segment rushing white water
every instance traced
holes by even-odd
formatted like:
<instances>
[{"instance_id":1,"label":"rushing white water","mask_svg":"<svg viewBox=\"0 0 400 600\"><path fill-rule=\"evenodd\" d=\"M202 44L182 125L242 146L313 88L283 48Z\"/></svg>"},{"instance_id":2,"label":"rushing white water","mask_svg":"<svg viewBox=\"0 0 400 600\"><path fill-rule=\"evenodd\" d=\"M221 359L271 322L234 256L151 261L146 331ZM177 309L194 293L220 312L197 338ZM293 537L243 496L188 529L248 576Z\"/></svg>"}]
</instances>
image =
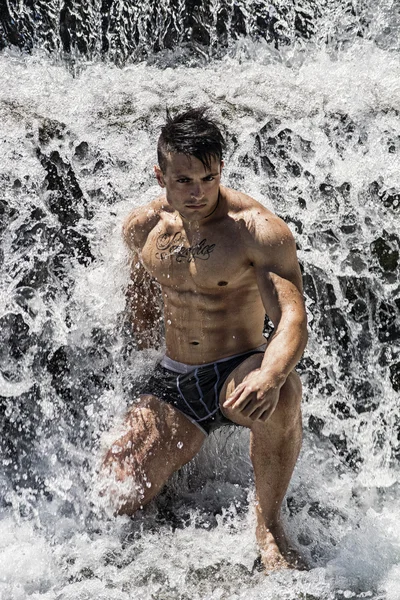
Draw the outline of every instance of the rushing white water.
<instances>
[{"instance_id":1,"label":"rushing white water","mask_svg":"<svg viewBox=\"0 0 400 600\"><path fill-rule=\"evenodd\" d=\"M277 51L249 40L238 43L235 54L201 67L167 68L141 63L120 69L103 63L86 64L75 74L36 51L29 57L6 49L0 56L1 190L2 240L1 244L0 323L4 343L0 352L2 451L0 466L0 599L5 600L129 599L330 600L365 598L396 600L400 597L399 421L398 414L399 307L400 65L398 54L364 40L334 54L322 49ZM238 428L213 434L194 463L177 475L159 499L134 519L106 517L96 494L96 471L109 427L120 419L132 397L134 382L147 375L162 351L140 352L133 349L124 321L124 287L129 276L120 231L125 214L158 193L152 173L156 141L167 107L210 104L227 131L229 144L223 183L247 192L286 218L298 241L310 322L310 341L301 370L304 386L304 445L283 509L290 539L312 565L309 572L280 572L267 577L252 568L257 555L247 432Z\"/></svg>"}]
</instances>

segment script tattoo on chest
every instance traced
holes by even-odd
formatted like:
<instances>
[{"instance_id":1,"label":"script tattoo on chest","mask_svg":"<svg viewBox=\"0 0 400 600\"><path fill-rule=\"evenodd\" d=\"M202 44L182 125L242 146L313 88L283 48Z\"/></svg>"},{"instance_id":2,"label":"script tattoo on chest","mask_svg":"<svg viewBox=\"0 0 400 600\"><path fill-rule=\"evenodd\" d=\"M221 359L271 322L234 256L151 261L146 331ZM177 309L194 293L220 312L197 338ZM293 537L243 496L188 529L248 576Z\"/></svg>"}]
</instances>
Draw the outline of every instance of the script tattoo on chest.
<instances>
[{"instance_id":1,"label":"script tattoo on chest","mask_svg":"<svg viewBox=\"0 0 400 600\"><path fill-rule=\"evenodd\" d=\"M185 246L186 239L179 231L174 234L169 234L165 233L158 236L156 243L157 250L156 257L161 260L174 256L177 263L184 262L190 263L196 259L204 260L208 260L216 245L214 244L208 244L206 238L205 238L198 243L192 246Z\"/></svg>"}]
</instances>

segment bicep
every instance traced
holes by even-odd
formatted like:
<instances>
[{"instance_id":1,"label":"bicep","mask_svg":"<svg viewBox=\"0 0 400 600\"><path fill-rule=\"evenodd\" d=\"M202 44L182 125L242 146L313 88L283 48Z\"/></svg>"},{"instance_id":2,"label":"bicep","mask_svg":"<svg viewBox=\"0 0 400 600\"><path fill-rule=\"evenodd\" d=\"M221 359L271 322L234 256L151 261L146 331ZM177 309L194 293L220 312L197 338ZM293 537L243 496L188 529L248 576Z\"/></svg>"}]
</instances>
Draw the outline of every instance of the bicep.
<instances>
[{"instance_id":1,"label":"bicep","mask_svg":"<svg viewBox=\"0 0 400 600\"><path fill-rule=\"evenodd\" d=\"M304 300L302 293L302 276L297 258L295 240L285 224L277 241L272 245L261 247L255 262L257 282L266 312L276 326L280 321L283 313L293 319L303 320L305 316Z\"/></svg>"},{"instance_id":2,"label":"bicep","mask_svg":"<svg viewBox=\"0 0 400 600\"><path fill-rule=\"evenodd\" d=\"M280 276L273 272L269 271L265 268L256 268L257 283L266 313L273 323L276 328L283 317L293 320L303 321L305 317L304 299L297 285L288 279Z\"/></svg>"}]
</instances>

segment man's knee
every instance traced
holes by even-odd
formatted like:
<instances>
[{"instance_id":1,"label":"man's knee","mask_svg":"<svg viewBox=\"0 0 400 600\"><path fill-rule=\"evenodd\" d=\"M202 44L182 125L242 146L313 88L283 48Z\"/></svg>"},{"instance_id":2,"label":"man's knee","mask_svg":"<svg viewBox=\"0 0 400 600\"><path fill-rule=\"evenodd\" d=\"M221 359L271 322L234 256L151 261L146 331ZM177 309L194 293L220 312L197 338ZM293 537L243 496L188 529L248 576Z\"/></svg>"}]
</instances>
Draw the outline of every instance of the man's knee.
<instances>
[{"instance_id":1,"label":"man's knee","mask_svg":"<svg viewBox=\"0 0 400 600\"><path fill-rule=\"evenodd\" d=\"M126 515L131 516L150 502L159 490L154 486L140 470L120 473L115 467L116 465L110 464L108 468L103 468L101 473L98 492L106 509L115 515Z\"/></svg>"},{"instance_id":2,"label":"man's knee","mask_svg":"<svg viewBox=\"0 0 400 600\"><path fill-rule=\"evenodd\" d=\"M245 360L237 367L233 371L228 377L221 390L220 397L220 402L221 406L238 385L253 371L260 368L263 358L263 354L260 352L251 356Z\"/></svg>"},{"instance_id":3,"label":"man's knee","mask_svg":"<svg viewBox=\"0 0 400 600\"><path fill-rule=\"evenodd\" d=\"M116 514L126 514L131 515L154 498L172 474L197 454L205 438L203 433L183 415L167 404L150 395L141 397L139 402L128 412L120 435L110 447L104 459L102 472L103 488L103 495L109 498L112 510Z\"/></svg>"}]
</instances>

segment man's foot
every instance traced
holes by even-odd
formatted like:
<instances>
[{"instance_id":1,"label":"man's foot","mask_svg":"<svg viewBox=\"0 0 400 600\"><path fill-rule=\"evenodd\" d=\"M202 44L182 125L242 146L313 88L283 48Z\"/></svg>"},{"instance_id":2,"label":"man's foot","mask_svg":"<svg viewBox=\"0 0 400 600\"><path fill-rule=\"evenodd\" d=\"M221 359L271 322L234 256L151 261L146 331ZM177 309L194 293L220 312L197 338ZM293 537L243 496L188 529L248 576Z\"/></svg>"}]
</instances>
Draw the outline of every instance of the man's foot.
<instances>
[{"instance_id":1,"label":"man's foot","mask_svg":"<svg viewBox=\"0 0 400 600\"><path fill-rule=\"evenodd\" d=\"M289 569L306 570L307 567L305 562L295 549L290 548L281 525L273 529L264 530L263 540L258 539L260 550L260 561L266 573L282 569Z\"/></svg>"}]
</instances>

